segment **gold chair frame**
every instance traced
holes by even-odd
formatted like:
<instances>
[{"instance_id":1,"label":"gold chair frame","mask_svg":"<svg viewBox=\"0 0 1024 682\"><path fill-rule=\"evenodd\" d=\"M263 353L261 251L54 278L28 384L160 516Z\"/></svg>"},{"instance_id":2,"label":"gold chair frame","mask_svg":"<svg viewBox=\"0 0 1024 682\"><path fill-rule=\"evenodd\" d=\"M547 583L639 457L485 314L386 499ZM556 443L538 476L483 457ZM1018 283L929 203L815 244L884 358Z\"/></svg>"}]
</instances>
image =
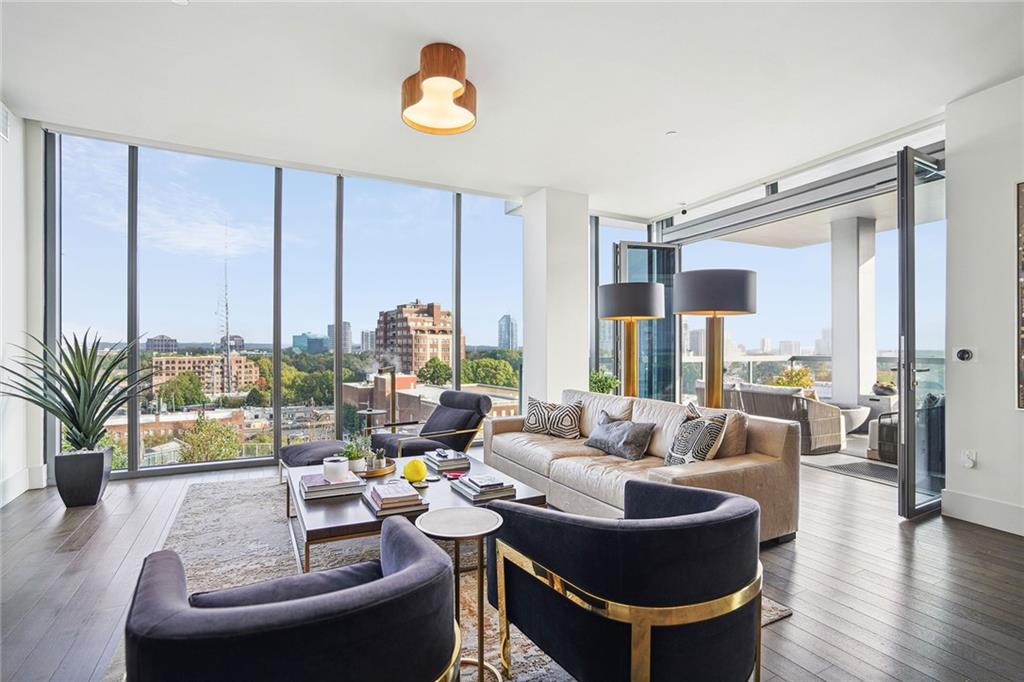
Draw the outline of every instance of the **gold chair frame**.
<instances>
[{"instance_id":1,"label":"gold chair frame","mask_svg":"<svg viewBox=\"0 0 1024 682\"><path fill-rule=\"evenodd\" d=\"M437 679L436 682L456 682L459 676L461 657L461 630L457 620L454 623L454 634L455 638L452 656L446 668Z\"/></svg>"},{"instance_id":2,"label":"gold chair frame","mask_svg":"<svg viewBox=\"0 0 1024 682\"><path fill-rule=\"evenodd\" d=\"M762 564L758 562L757 573L753 580L735 592L706 602L668 607L646 607L619 603L596 596L570 582L499 539L496 543L496 558L501 664L505 677L511 680L511 655L506 600L505 563L509 562L581 608L610 620L631 624L630 678L632 682L650 682L650 665L651 629L655 626L669 626L695 623L713 619L737 610L756 598L758 623L757 628L754 673L754 682L760 682L762 586Z\"/></svg>"}]
</instances>

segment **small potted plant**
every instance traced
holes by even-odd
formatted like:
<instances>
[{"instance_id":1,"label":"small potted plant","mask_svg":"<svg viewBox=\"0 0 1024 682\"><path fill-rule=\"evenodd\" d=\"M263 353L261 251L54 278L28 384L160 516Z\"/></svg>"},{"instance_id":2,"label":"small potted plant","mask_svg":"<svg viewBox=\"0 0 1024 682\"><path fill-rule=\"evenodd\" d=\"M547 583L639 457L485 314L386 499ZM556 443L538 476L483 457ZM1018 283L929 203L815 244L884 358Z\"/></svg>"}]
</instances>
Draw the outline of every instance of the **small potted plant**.
<instances>
[{"instance_id":1,"label":"small potted plant","mask_svg":"<svg viewBox=\"0 0 1024 682\"><path fill-rule=\"evenodd\" d=\"M367 469L367 463L368 455L372 456L371 441L370 436L360 435L351 438L346 444L342 454L349 460L350 470L355 473L365 472Z\"/></svg>"},{"instance_id":2,"label":"small potted plant","mask_svg":"<svg viewBox=\"0 0 1024 682\"><path fill-rule=\"evenodd\" d=\"M55 349L51 348L35 337L31 337L40 348L38 352L17 346L26 354L14 360L18 367L3 367L10 377L0 382L0 393L35 404L61 422L67 450L57 454L54 461L54 473L59 494L67 507L94 505L101 499L110 476L113 447L100 447L106 433L105 422L144 389L153 374L148 370L122 371L135 348L136 340L104 351L99 335L90 338L88 330L80 340L75 334L69 340L65 335Z\"/></svg>"}]
</instances>

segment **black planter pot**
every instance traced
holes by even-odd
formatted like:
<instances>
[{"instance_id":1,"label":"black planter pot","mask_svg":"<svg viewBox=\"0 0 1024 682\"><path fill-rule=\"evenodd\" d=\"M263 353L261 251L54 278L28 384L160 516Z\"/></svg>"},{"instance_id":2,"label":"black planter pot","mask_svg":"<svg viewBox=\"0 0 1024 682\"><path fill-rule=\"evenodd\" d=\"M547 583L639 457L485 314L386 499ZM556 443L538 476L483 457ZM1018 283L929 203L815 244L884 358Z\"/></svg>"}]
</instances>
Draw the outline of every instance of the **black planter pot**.
<instances>
[{"instance_id":1,"label":"black planter pot","mask_svg":"<svg viewBox=\"0 0 1024 682\"><path fill-rule=\"evenodd\" d=\"M113 449L109 447L101 450L58 453L55 459L55 478L59 494L67 507L94 505L100 500L105 490L111 471Z\"/></svg>"}]
</instances>

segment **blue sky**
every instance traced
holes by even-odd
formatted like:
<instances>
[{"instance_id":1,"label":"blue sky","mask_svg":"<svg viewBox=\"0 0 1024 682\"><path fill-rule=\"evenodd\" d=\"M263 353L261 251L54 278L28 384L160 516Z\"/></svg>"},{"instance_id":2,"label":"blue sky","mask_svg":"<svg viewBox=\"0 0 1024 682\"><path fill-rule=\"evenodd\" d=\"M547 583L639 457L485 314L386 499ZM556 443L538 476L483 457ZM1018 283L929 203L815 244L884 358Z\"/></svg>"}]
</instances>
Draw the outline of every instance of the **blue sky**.
<instances>
[{"instance_id":1,"label":"blue sky","mask_svg":"<svg viewBox=\"0 0 1024 682\"><path fill-rule=\"evenodd\" d=\"M213 341L221 335L225 260L228 272L231 331L259 344L272 341L273 169L265 166L143 148L139 154L140 328L147 335L166 334L184 341ZM374 328L378 311L418 298L452 307L452 194L448 192L361 178L345 178L344 318L352 324L354 342L359 343L359 331ZM126 262L126 146L64 135L63 142L63 313L65 331L97 328L107 339L124 338ZM282 229L282 328L286 344L296 332L326 333L333 314L335 177L330 175L285 169L283 180ZM522 321L522 265L521 218L505 216L503 200L469 195L463 197L463 325L468 344L496 345L498 319L507 312Z\"/></svg>"},{"instance_id":2,"label":"blue sky","mask_svg":"<svg viewBox=\"0 0 1024 682\"><path fill-rule=\"evenodd\" d=\"M272 167L143 148L140 152L139 220L140 242L140 329L147 335L166 334L184 341L214 341L221 335L225 260L229 278L231 331L259 344L272 341L273 171ZM378 312L417 298L452 307L451 192L363 178L345 178L344 318L351 323L356 344L361 330L374 328ZM109 340L125 338L127 148L120 144L63 136L63 315L65 331L94 328ZM809 347L830 322L829 244L783 249L715 240L684 247L683 268L738 267L758 271L758 315L730 318L727 329L735 341L757 349L761 338L796 340ZM324 335L332 318L335 178L331 175L285 169L283 181L282 325L285 342L304 330ZM509 312L522 324L522 260L521 218L505 216L503 200L465 194L463 198L463 323L468 345L496 345L498 318ZM943 348L944 312L945 222L918 227L918 347ZM876 244L876 333L879 351L896 349L898 303L896 230L879 233ZM601 282L612 281L612 243L621 240L643 240L644 232L620 227L601 228Z\"/></svg>"}]
</instances>

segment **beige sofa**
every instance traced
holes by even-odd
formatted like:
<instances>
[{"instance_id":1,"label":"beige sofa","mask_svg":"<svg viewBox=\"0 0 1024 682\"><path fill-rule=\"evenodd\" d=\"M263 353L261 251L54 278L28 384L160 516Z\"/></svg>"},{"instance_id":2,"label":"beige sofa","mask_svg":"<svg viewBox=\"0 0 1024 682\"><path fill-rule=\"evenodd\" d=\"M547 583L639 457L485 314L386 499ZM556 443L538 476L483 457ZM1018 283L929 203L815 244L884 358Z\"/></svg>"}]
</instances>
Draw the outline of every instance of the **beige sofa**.
<instances>
[{"instance_id":1,"label":"beige sofa","mask_svg":"<svg viewBox=\"0 0 1024 682\"><path fill-rule=\"evenodd\" d=\"M793 538L798 526L801 433L797 422L750 416L727 409L731 415L719 454L713 460L665 467L664 459L679 424L686 419L683 405L656 400L638 399L566 389L561 401L582 401L581 439L568 439L523 432L523 416L486 419L484 427L484 462L546 493L549 505L568 512L607 517L622 517L625 481L636 479L715 489L742 494L757 500L761 506L761 540ZM648 456L633 462L584 445L603 409L614 417L657 424L648 449ZM703 414L722 411L700 408Z\"/></svg>"}]
</instances>

